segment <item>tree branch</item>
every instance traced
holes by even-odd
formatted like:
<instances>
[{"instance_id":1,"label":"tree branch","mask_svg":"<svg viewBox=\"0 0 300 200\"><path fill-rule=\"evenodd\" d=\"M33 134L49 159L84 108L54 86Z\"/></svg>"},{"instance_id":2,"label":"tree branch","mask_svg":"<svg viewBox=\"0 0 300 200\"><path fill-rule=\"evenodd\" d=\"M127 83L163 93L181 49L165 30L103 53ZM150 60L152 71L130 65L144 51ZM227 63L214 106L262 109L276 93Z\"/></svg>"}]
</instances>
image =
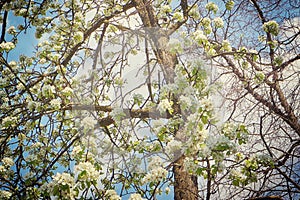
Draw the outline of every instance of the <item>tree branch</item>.
<instances>
[{"instance_id":1,"label":"tree branch","mask_svg":"<svg viewBox=\"0 0 300 200\"><path fill-rule=\"evenodd\" d=\"M130 4L126 4L121 11L117 11L113 14L109 16L102 18L98 21L89 29L84 33L84 38L82 42L78 43L72 48L71 47L70 52L67 57L63 60L61 64L64 66L66 66L73 56L77 51L79 48L91 34L103 24L117 15L124 12L133 7L133 3L128 3Z\"/></svg>"},{"instance_id":2,"label":"tree branch","mask_svg":"<svg viewBox=\"0 0 300 200\"><path fill-rule=\"evenodd\" d=\"M158 119L163 118L168 119L172 116L166 112L165 114L161 114L160 112L155 109L151 109L145 108L147 109L123 109L124 115L125 113L124 119L136 118L145 119L151 118L152 119ZM113 111L113 108L110 106L89 105L74 104L70 104L68 105L63 107L63 110L82 110L106 112L109 113ZM113 118L111 116L107 116L98 120L99 126L104 127L104 126L108 126L114 123L115 122Z\"/></svg>"}]
</instances>

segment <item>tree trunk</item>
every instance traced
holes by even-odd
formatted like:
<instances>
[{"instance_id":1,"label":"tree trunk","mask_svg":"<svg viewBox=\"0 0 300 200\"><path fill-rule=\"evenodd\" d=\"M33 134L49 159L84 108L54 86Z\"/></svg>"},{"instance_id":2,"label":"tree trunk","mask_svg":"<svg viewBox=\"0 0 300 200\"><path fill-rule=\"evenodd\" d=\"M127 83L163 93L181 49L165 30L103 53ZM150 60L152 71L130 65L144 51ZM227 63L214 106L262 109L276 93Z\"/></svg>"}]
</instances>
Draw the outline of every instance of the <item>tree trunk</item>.
<instances>
[{"instance_id":1,"label":"tree trunk","mask_svg":"<svg viewBox=\"0 0 300 200\"><path fill-rule=\"evenodd\" d=\"M160 29L158 23L155 12L151 4L149 1L135 0L134 2L142 22L146 29L145 29L148 34L152 48L157 60L161 67L164 74L164 77L168 85L169 84L174 83L175 68L178 63L178 59L176 55L169 52L166 47L167 47L169 40L170 32L163 29ZM183 155L174 162L173 172L174 174L174 200L196 200L198 196L198 190L197 177L192 175L185 171L184 166L184 162L185 156ZM180 114L180 106L176 97L172 96L173 106L174 111L172 115ZM187 4L186 0L183 4Z\"/></svg>"},{"instance_id":2,"label":"tree trunk","mask_svg":"<svg viewBox=\"0 0 300 200\"><path fill-rule=\"evenodd\" d=\"M174 200L197 200L198 198L198 190L197 177L189 174L189 173L184 170L184 162L185 156L183 155L176 161L175 161L173 169L175 183L174 184Z\"/></svg>"}]
</instances>

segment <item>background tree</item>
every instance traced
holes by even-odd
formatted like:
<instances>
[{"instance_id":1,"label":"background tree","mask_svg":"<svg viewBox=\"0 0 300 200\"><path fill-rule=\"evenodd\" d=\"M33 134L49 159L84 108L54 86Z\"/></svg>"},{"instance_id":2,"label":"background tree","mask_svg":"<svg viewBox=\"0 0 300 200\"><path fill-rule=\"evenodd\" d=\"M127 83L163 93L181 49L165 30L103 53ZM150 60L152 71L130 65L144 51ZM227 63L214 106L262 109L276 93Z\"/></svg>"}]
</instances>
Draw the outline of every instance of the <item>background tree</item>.
<instances>
[{"instance_id":1,"label":"background tree","mask_svg":"<svg viewBox=\"0 0 300 200\"><path fill-rule=\"evenodd\" d=\"M299 49L297 45L299 34L296 15L297 3L283 1L259 3L255 1L229 1L216 3L197 1L95 1L91 0L54 2L50 1L7 1L0 2L2 26L0 46L1 53L1 99L0 174L1 198L26 199L49 198L54 195L60 199L88 198L95 199L119 199L124 196L133 199L156 199L161 194L174 193L174 199L235 199L259 196L277 195L287 198L296 198L299 193L299 126L298 99L299 71L296 64L299 57ZM226 83L220 93L226 98L226 115L217 119L210 98L216 99L216 104L222 99L211 94L219 88L210 83L217 81ZM38 41L33 53L28 52L18 53L18 48L22 48L22 42L33 31ZM208 66L211 61L212 67L213 73ZM208 80L207 73L212 75Z\"/></svg>"},{"instance_id":2,"label":"background tree","mask_svg":"<svg viewBox=\"0 0 300 200\"><path fill-rule=\"evenodd\" d=\"M258 152L264 153L267 160L272 160L272 164L264 170L257 169L257 175L256 190L252 187L249 194L256 196L275 194L288 199L298 198L299 180L299 86L299 14L296 2L288 1L237 1L232 11L223 15L224 27L221 32L214 32L208 40L214 45L213 66L219 66L221 79L228 83L221 92L227 101L226 119L245 123L251 131L251 139L248 144L250 148L244 151L246 158ZM239 192L249 190L242 186L240 190L233 190Z\"/></svg>"}]
</instances>

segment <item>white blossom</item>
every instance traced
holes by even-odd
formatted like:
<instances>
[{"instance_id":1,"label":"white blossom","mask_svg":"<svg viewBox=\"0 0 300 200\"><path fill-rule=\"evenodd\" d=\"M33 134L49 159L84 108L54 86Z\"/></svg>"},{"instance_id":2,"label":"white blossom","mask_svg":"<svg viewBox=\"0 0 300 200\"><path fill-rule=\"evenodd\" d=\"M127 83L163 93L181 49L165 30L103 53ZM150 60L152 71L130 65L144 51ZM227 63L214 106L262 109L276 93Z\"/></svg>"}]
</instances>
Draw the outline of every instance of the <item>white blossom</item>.
<instances>
[{"instance_id":1,"label":"white blossom","mask_svg":"<svg viewBox=\"0 0 300 200\"><path fill-rule=\"evenodd\" d=\"M0 190L0 198L3 199L9 199L11 197L12 193L8 191L2 190Z\"/></svg>"},{"instance_id":2,"label":"white blossom","mask_svg":"<svg viewBox=\"0 0 300 200\"><path fill-rule=\"evenodd\" d=\"M68 173L58 173L56 174L52 177L54 182L57 184L65 185L69 185L71 187L73 186L75 182L73 177Z\"/></svg>"},{"instance_id":3,"label":"white blossom","mask_svg":"<svg viewBox=\"0 0 300 200\"><path fill-rule=\"evenodd\" d=\"M2 125L5 127L7 127L11 125L11 126L15 126L15 124L18 120L17 117L12 117L8 116L2 119Z\"/></svg>"},{"instance_id":4,"label":"white blossom","mask_svg":"<svg viewBox=\"0 0 300 200\"><path fill-rule=\"evenodd\" d=\"M206 27L204 27L204 33L208 35L212 32L212 27L210 26Z\"/></svg>"},{"instance_id":5,"label":"white blossom","mask_svg":"<svg viewBox=\"0 0 300 200\"><path fill-rule=\"evenodd\" d=\"M145 177L143 178L142 182L145 183L154 182L158 182L162 180L167 176L168 172L167 170L161 167L156 167L158 168L153 169L147 173Z\"/></svg>"},{"instance_id":6,"label":"white blossom","mask_svg":"<svg viewBox=\"0 0 300 200\"><path fill-rule=\"evenodd\" d=\"M182 142L181 142L177 140L170 140L172 141L168 142L167 147L166 145L165 151L168 155L173 156L174 153L177 153L181 151L182 146Z\"/></svg>"},{"instance_id":7,"label":"white blossom","mask_svg":"<svg viewBox=\"0 0 300 200\"><path fill-rule=\"evenodd\" d=\"M14 163L13 159L12 159L8 157L4 157L2 160L3 165L7 167L10 167L14 165Z\"/></svg>"},{"instance_id":8,"label":"white blossom","mask_svg":"<svg viewBox=\"0 0 300 200\"><path fill-rule=\"evenodd\" d=\"M246 176L245 175L241 173L240 169L233 169L230 171L230 175L236 179L240 179L241 180L246 179Z\"/></svg>"},{"instance_id":9,"label":"white blossom","mask_svg":"<svg viewBox=\"0 0 300 200\"><path fill-rule=\"evenodd\" d=\"M183 110L187 110L192 106L192 102L193 103L191 98L187 96L183 95L182 94L179 98L180 105Z\"/></svg>"},{"instance_id":10,"label":"white blossom","mask_svg":"<svg viewBox=\"0 0 300 200\"><path fill-rule=\"evenodd\" d=\"M83 151L81 147L79 146L74 146L71 154L72 158L74 158L78 155Z\"/></svg>"},{"instance_id":11,"label":"white blossom","mask_svg":"<svg viewBox=\"0 0 300 200\"><path fill-rule=\"evenodd\" d=\"M121 87L125 82L122 77L117 77L114 79L114 83L118 86Z\"/></svg>"},{"instance_id":12,"label":"white blossom","mask_svg":"<svg viewBox=\"0 0 300 200\"><path fill-rule=\"evenodd\" d=\"M232 8L233 8L235 4L234 1L230 0L227 2L226 2L225 6L227 10L232 10Z\"/></svg>"},{"instance_id":13,"label":"white blossom","mask_svg":"<svg viewBox=\"0 0 300 200\"><path fill-rule=\"evenodd\" d=\"M171 114L173 111L173 107L172 109L173 102L168 100L169 99L163 99L163 101L162 99L158 105L158 111L159 109L160 113L162 113L166 112L166 110L170 112Z\"/></svg>"},{"instance_id":14,"label":"white blossom","mask_svg":"<svg viewBox=\"0 0 300 200\"><path fill-rule=\"evenodd\" d=\"M69 87L66 87L61 91L63 95L67 96L71 96L73 93L73 89Z\"/></svg>"},{"instance_id":15,"label":"white blossom","mask_svg":"<svg viewBox=\"0 0 300 200\"><path fill-rule=\"evenodd\" d=\"M30 111L34 111L34 110L36 106L36 102L34 101L29 100L27 106L27 107Z\"/></svg>"},{"instance_id":16,"label":"white blossom","mask_svg":"<svg viewBox=\"0 0 300 200\"><path fill-rule=\"evenodd\" d=\"M115 107L110 114L113 119L118 122L122 120L126 115L127 114L125 114L123 109L119 107Z\"/></svg>"},{"instance_id":17,"label":"white blossom","mask_svg":"<svg viewBox=\"0 0 300 200\"><path fill-rule=\"evenodd\" d=\"M52 178L54 179L50 183L42 187L45 188L46 188L51 195L55 196L56 192L57 194L58 188L60 191L60 195L67 199L74 199L76 193L73 188L74 188L75 184L74 178L68 173L56 173Z\"/></svg>"},{"instance_id":18,"label":"white blossom","mask_svg":"<svg viewBox=\"0 0 300 200\"><path fill-rule=\"evenodd\" d=\"M163 163L162 159L158 156L153 156L155 157L152 157L148 165L148 170L151 170L162 166L163 164Z\"/></svg>"},{"instance_id":19,"label":"white blossom","mask_svg":"<svg viewBox=\"0 0 300 200\"><path fill-rule=\"evenodd\" d=\"M170 193L171 189L168 187L165 188L165 193L168 194Z\"/></svg>"},{"instance_id":20,"label":"white blossom","mask_svg":"<svg viewBox=\"0 0 300 200\"><path fill-rule=\"evenodd\" d=\"M188 14L190 14L188 15L196 20L198 20L200 17L199 9L196 3L190 10Z\"/></svg>"},{"instance_id":21,"label":"white blossom","mask_svg":"<svg viewBox=\"0 0 300 200\"><path fill-rule=\"evenodd\" d=\"M172 7L171 9L170 5L163 5L161 8L161 12L164 13L168 13L172 12Z\"/></svg>"},{"instance_id":22,"label":"white blossom","mask_svg":"<svg viewBox=\"0 0 300 200\"><path fill-rule=\"evenodd\" d=\"M17 65L17 62L15 61L11 61L8 63L9 65L12 69L16 69Z\"/></svg>"},{"instance_id":23,"label":"white blossom","mask_svg":"<svg viewBox=\"0 0 300 200\"><path fill-rule=\"evenodd\" d=\"M175 12L173 16L174 19L180 22L184 20L184 17L182 13L180 12Z\"/></svg>"},{"instance_id":24,"label":"white blossom","mask_svg":"<svg viewBox=\"0 0 300 200\"><path fill-rule=\"evenodd\" d=\"M19 13L16 13L16 15L21 16L23 16L27 14L28 12L29 11L25 8L21 8L21 9L15 11Z\"/></svg>"},{"instance_id":25,"label":"white blossom","mask_svg":"<svg viewBox=\"0 0 300 200\"><path fill-rule=\"evenodd\" d=\"M55 87L52 85L45 85L44 87L43 85L42 92L43 96L48 97L54 93L55 91Z\"/></svg>"},{"instance_id":26,"label":"white blossom","mask_svg":"<svg viewBox=\"0 0 300 200\"><path fill-rule=\"evenodd\" d=\"M213 21L216 28L223 28L224 27L224 23L222 19L223 18L218 17L216 19L215 17Z\"/></svg>"},{"instance_id":27,"label":"white blossom","mask_svg":"<svg viewBox=\"0 0 300 200\"><path fill-rule=\"evenodd\" d=\"M82 42L84 38L84 33L80 31L79 31L75 33L73 37L76 43Z\"/></svg>"},{"instance_id":28,"label":"white blossom","mask_svg":"<svg viewBox=\"0 0 300 200\"><path fill-rule=\"evenodd\" d=\"M160 132L161 128L165 125L164 121L160 119L161 120L153 120L152 124L153 122L153 129L156 134Z\"/></svg>"},{"instance_id":29,"label":"white blossom","mask_svg":"<svg viewBox=\"0 0 300 200\"><path fill-rule=\"evenodd\" d=\"M211 101L207 99L202 99L204 100L201 100L200 104L202 109L208 111L212 111L213 110L213 106Z\"/></svg>"},{"instance_id":30,"label":"white blossom","mask_svg":"<svg viewBox=\"0 0 300 200\"><path fill-rule=\"evenodd\" d=\"M121 200L121 197L117 194L115 190L108 190L105 192L105 196L109 198L109 200Z\"/></svg>"},{"instance_id":31,"label":"white blossom","mask_svg":"<svg viewBox=\"0 0 300 200\"><path fill-rule=\"evenodd\" d=\"M2 42L0 45L0 49L1 49L7 52L15 48L15 44L11 42Z\"/></svg>"},{"instance_id":32,"label":"white blossom","mask_svg":"<svg viewBox=\"0 0 300 200\"><path fill-rule=\"evenodd\" d=\"M96 170L94 166L89 162L80 162L79 164L74 167L75 173L78 173L78 178L79 180L88 181L93 181L98 179L100 175L100 172Z\"/></svg>"},{"instance_id":33,"label":"white blossom","mask_svg":"<svg viewBox=\"0 0 300 200\"><path fill-rule=\"evenodd\" d=\"M186 157L185 156L184 163L184 167L185 171L192 173L193 173L197 170L198 166L197 163L196 163L194 158Z\"/></svg>"},{"instance_id":34,"label":"white blossom","mask_svg":"<svg viewBox=\"0 0 300 200\"><path fill-rule=\"evenodd\" d=\"M39 61L39 64L44 64L48 61L44 58L41 58Z\"/></svg>"},{"instance_id":35,"label":"white blossom","mask_svg":"<svg viewBox=\"0 0 300 200\"><path fill-rule=\"evenodd\" d=\"M277 22L273 20L266 22L263 24L263 29L265 32L273 34L275 36L277 36L279 32L279 26Z\"/></svg>"},{"instance_id":36,"label":"white blossom","mask_svg":"<svg viewBox=\"0 0 300 200\"><path fill-rule=\"evenodd\" d=\"M132 194L131 194L128 200L144 200L144 198L142 198L140 194L136 193Z\"/></svg>"},{"instance_id":37,"label":"white blossom","mask_svg":"<svg viewBox=\"0 0 300 200\"><path fill-rule=\"evenodd\" d=\"M216 54L216 50L212 48L209 48L207 52L206 50L207 55L210 56L215 56Z\"/></svg>"},{"instance_id":38,"label":"white blossom","mask_svg":"<svg viewBox=\"0 0 300 200\"><path fill-rule=\"evenodd\" d=\"M207 17L206 17L202 19L201 22L202 26L207 27L209 27L211 23L211 20Z\"/></svg>"},{"instance_id":39,"label":"white blossom","mask_svg":"<svg viewBox=\"0 0 300 200\"><path fill-rule=\"evenodd\" d=\"M94 128L94 127L97 123L97 121L92 117L88 116L84 118L81 123L82 123L83 126L85 130L89 130Z\"/></svg>"},{"instance_id":40,"label":"white blossom","mask_svg":"<svg viewBox=\"0 0 300 200\"><path fill-rule=\"evenodd\" d=\"M52 99L50 102L51 107L55 109L59 109L61 105L61 100L57 98L56 99Z\"/></svg>"},{"instance_id":41,"label":"white blossom","mask_svg":"<svg viewBox=\"0 0 300 200\"><path fill-rule=\"evenodd\" d=\"M0 165L0 173L6 172L7 169L2 165Z\"/></svg>"},{"instance_id":42,"label":"white blossom","mask_svg":"<svg viewBox=\"0 0 300 200\"><path fill-rule=\"evenodd\" d=\"M254 49L250 49L249 52L249 53L254 54L258 54L258 51Z\"/></svg>"},{"instance_id":43,"label":"white blossom","mask_svg":"<svg viewBox=\"0 0 300 200\"><path fill-rule=\"evenodd\" d=\"M0 85L3 89L4 87L2 86L6 86L4 85L8 84L7 78L1 77L0 80Z\"/></svg>"},{"instance_id":44,"label":"white blossom","mask_svg":"<svg viewBox=\"0 0 300 200\"><path fill-rule=\"evenodd\" d=\"M223 39L222 44L221 50L228 52L232 51L232 48L228 40L224 40Z\"/></svg>"},{"instance_id":45,"label":"white blossom","mask_svg":"<svg viewBox=\"0 0 300 200\"><path fill-rule=\"evenodd\" d=\"M201 146L201 148L200 152L203 157L209 157L211 154L211 149L205 144L199 146Z\"/></svg>"},{"instance_id":46,"label":"white blossom","mask_svg":"<svg viewBox=\"0 0 300 200\"><path fill-rule=\"evenodd\" d=\"M215 3L211 2L210 2L208 3L207 3L205 7L208 11L213 11L216 15L217 10L218 12L218 7Z\"/></svg>"},{"instance_id":47,"label":"white blossom","mask_svg":"<svg viewBox=\"0 0 300 200\"><path fill-rule=\"evenodd\" d=\"M14 26L12 26L8 28L7 31L8 33L12 35L16 35L17 31L16 33L16 30Z\"/></svg>"},{"instance_id":48,"label":"white blossom","mask_svg":"<svg viewBox=\"0 0 300 200\"><path fill-rule=\"evenodd\" d=\"M201 45L206 44L206 43L208 40L206 36L204 35L203 31L199 30L197 30L197 31L193 33L194 39L198 44L199 45Z\"/></svg>"},{"instance_id":49,"label":"white blossom","mask_svg":"<svg viewBox=\"0 0 300 200\"><path fill-rule=\"evenodd\" d=\"M229 123L225 123L222 128L222 133L227 137L232 140L236 138L236 128L234 124L227 122Z\"/></svg>"}]
</instances>

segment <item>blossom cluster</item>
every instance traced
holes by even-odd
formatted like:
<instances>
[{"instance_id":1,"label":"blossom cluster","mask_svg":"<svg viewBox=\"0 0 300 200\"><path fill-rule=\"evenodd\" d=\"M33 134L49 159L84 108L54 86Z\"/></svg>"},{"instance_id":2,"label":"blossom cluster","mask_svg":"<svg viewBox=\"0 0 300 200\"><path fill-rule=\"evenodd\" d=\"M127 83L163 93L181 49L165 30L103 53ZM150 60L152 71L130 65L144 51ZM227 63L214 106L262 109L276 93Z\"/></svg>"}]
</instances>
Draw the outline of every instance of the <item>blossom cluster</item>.
<instances>
[{"instance_id":1,"label":"blossom cluster","mask_svg":"<svg viewBox=\"0 0 300 200\"><path fill-rule=\"evenodd\" d=\"M168 142L166 147L165 148L165 152L166 152L168 156L172 157L176 154L180 153L183 146L182 142L174 139L172 140L169 142Z\"/></svg>"},{"instance_id":2,"label":"blossom cluster","mask_svg":"<svg viewBox=\"0 0 300 200\"><path fill-rule=\"evenodd\" d=\"M206 17L204 17L201 21L201 25L206 28L207 26L208 28L211 24L211 22L210 18Z\"/></svg>"},{"instance_id":3,"label":"blossom cluster","mask_svg":"<svg viewBox=\"0 0 300 200\"><path fill-rule=\"evenodd\" d=\"M184 17L182 13L180 12L175 12L173 16L173 20L174 18L176 22L177 21L182 22L184 19Z\"/></svg>"},{"instance_id":4,"label":"blossom cluster","mask_svg":"<svg viewBox=\"0 0 300 200\"><path fill-rule=\"evenodd\" d=\"M162 180L167 176L168 172L167 170L162 167L163 163L161 158L157 156L153 157L152 156L151 160L148 165L149 172L146 174L142 181L144 184L152 182L158 182Z\"/></svg>"},{"instance_id":5,"label":"blossom cluster","mask_svg":"<svg viewBox=\"0 0 300 200\"><path fill-rule=\"evenodd\" d=\"M163 163L162 159L158 156L153 156L155 157L152 157L148 165L148 169L151 170L162 166L163 164Z\"/></svg>"},{"instance_id":6,"label":"blossom cluster","mask_svg":"<svg viewBox=\"0 0 300 200\"><path fill-rule=\"evenodd\" d=\"M84 181L90 182L95 181L99 178L100 174L100 172L99 171L95 169L94 165L89 162L80 162L79 164L74 167L74 172L78 174L78 179L81 181L86 182Z\"/></svg>"},{"instance_id":7,"label":"blossom cluster","mask_svg":"<svg viewBox=\"0 0 300 200\"><path fill-rule=\"evenodd\" d=\"M183 51L181 43L178 39L170 39L170 41L168 43L168 47L170 52L174 54L178 53L182 53L182 49Z\"/></svg>"},{"instance_id":8,"label":"blossom cluster","mask_svg":"<svg viewBox=\"0 0 300 200\"><path fill-rule=\"evenodd\" d=\"M105 193L105 197L106 197L110 200L121 200L121 197L117 194L115 190L107 190Z\"/></svg>"},{"instance_id":9,"label":"blossom cluster","mask_svg":"<svg viewBox=\"0 0 300 200\"><path fill-rule=\"evenodd\" d=\"M8 33L12 35L16 35L17 32L15 27L14 26L10 26L7 30Z\"/></svg>"},{"instance_id":10,"label":"blossom cluster","mask_svg":"<svg viewBox=\"0 0 300 200\"><path fill-rule=\"evenodd\" d=\"M144 183L149 183L154 182L156 183L163 180L167 176L168 172L167 170L162 167L157 167L157 168L150 170L145 176L142 181Z\"/></svg>"},{"instance_id":11,"label":"blossom cluster","mask_svg":"<svg viewBox=\"0 0 300 200\"><path fill-rule=\"evenodd\" d=\"M208 38L206 36L203 32L204 31L198 30L197 31L193 33L193 37L194 39L198 44L199 45L204 45L208 42Z\"/></svg>"},{"instance_id":12,"label":"blossom cluster","mask_svg":"<svg viewBox=\"0 0 300 200\"><path fill-rule=\"evenodd\" d=\"M275 36L277 36L279 33L279 26L277 22L273 20L266 22L263 24L263 30L268 33L270 33Z\"/></svg>"},{"instance_id":13,"label":"blossom cluster","mask_svg":"<svg viewBox=\"0 0 300 200\"><path fill-rule=\"evenodd\" d=\"M221 50L225 52L231 52L232 50L232 48L228 40L224 40L223 39L222 44Z\"/></svg>"},{"instance_id":14,"label":"blossom cluster","mask_svg":"<svg viewBox=\"0 0 300 200\"><path fill-rule=\"evenodd\" d=\"M56 98L57 99L52 99L50 102L51 107L56 110L58 110L60 108L62 103L60 99Z\"/></svg>"},{"instance_id":15,"label":"blossom cluster","mask_svg":"<svg viewBox=\"0 0 300 200\"><path fill-rule=\"evenodd\" d=\"M142 198L140 194L136 193L132 194L131 194L128 200L144 200L144 198Z\"/></svg>"},{"instance_id":16,"label":"blossom cluster","mask_svg":"<svg viewBox=\"0 0 300 200\"><path fill-rule=\"evenodd\" d=\"M232 10L235 4L233 0L230 0L226 2L225 6L227 10Z\"/></svg>"},{"instance_id":17,"label":"blossom cluster","mask_svg":"<svg viewBox=\"0 0 300 200\"><path fill-rule=\"evenodd\" d=\"M8 157L4 157L2 160L3 165L7 167L10 167L14 165L14 161L10 158Z\"/></svg>"},{"instance_id":18,"label":"blossom cluster","mask_svg":"<svg viewBox=\"0 0 300 200\"><path fill-rule=\"evenodd\" d=\"M61 196L65 198L66 199L74 199L74 198L76 195L76 191L74 190L75 182L74 178L68 173L57 173L52 177L53 179L54 180L45 186L45 187L50 195L57 196Z\"/></svg>"},{"instance_id":19,"label":"blossom cluster","mask_svg":"<svg viewBox=\"0 0 300 200\"><path fill-rule=\"evenodd\" d=\"M53 95L55 92L55 87L52 85L47 85L49 84L45 85L42 89L41 92L43 96L48 98L53 96Z\"/></svg>"},{"instance_id":20,"label":"blossom cluster","mask_svg":"<svg viewBox=\"0 0 300 200\"><path fill-rule=\"evenodd\" d=\"M167 111L171 113L173 112L173 107L172 109L173 102L168 99L162 99L158 105L158 111L159 109L160 113L163 113Z\"/></svg>"},{"instance_id":21,"label":"blossom cluster","mask_svg":"<svg viewBox=\"0 0 300 200\"><path fill-rule=\"evenodd\" d=\"M6 199L10 199L10 198L12 194L11 192L3 190L0 190L0 198L5 200Z\"/></svg>"},{"instance_id":22,"label":"blossom cluster","mask_svg":"<svg viewBox=\"0 0 300 200\"><path fill-rule=\"evenodd\" d=\"M110 114L113 119L117 122L119 122L127 115L125 114L123 109L119 107L115 107Z\"/></svg>"},{"instance_id":23,"label":"blossom cluster","mask_svg":"<svg viewBox=\"0 0 300 200\"><path fill-rule=\"evenodd\" d=\"M207 3L205 7L208 11L212 11L216 14L218 10L218 6L214 3L212 2L208 2L210 3Z\"/></svg>"},{"instance_id":24,"label":"blossom cluster","mask_svg":"<svg viewBox=\"0 0 300 200\"><path fill-rule=\"evenodd\" d=\"M194 4L196 5L192 5L194 6L190 9L188 15L189 13L189 16L196 20L198 20L200 17L199 9L197 4Z\"/></svg>"},{"instance_id":25,"label":"blossom cluster","mask_svg":"<svg viewBox=\"0 0 300 200\"><path fill-rule=\"evenodd\" d=\"M86 131L89 130L93 129L94 127L97 123L97 122L93 117L89 116L85 117L82 121L82 125Z\"/></svg>"},{"instance_id":26,"label":"blossom cluster","mask_svg":"<svg viewBox=\"0 0 300 200\"><path fill-rule=\"evenodd\" d=\"M216 19L215 17L213 21L216 28L223 28L224 24L224 23L222 19L223 18L218 17Z\"/></svg>"},{"instance_id":27,"label":"blossom cluster","mask_svg":"<svg viewBox=\"0 0 300 200\"><path fill-rule=\"evenodd\" d=\"M15 44L11 42L2 42L0 45L0 51L6 51L7 52L15 48Z\"/></svg>"}]
</instances>

